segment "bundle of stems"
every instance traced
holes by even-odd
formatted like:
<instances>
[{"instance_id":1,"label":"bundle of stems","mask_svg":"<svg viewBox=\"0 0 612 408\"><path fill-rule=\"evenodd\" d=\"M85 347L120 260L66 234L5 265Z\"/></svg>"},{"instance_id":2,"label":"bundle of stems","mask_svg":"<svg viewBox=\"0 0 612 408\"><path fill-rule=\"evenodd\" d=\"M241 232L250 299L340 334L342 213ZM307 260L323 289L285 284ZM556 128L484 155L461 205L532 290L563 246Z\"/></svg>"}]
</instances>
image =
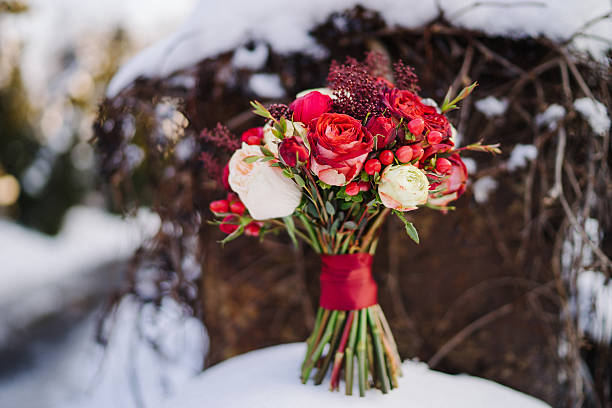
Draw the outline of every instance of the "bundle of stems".
<instances>
[{"instance_id":1,"label":"bundle of stems","mask_svg":"<svg viewBox=\"0 0 612 408\"><path fill-rule=\"evenodd\" d=\"M385 393L398 386L398 377L402 375L401 368L401 360L390 328L380 306L378 304L358 310L342 311L319 308L313 332L307 341L307 353L301 368L301 381L306 384L315 367L314 382L318 385L322 383L327 373L331 368L330 390L338 390L342 373L344 374L346 395L352 395L355 372L357 376L360 396L365 396L365 390L374 387ZM357 370L353 367L357 364Z\"/></svg>"}]
</instances>

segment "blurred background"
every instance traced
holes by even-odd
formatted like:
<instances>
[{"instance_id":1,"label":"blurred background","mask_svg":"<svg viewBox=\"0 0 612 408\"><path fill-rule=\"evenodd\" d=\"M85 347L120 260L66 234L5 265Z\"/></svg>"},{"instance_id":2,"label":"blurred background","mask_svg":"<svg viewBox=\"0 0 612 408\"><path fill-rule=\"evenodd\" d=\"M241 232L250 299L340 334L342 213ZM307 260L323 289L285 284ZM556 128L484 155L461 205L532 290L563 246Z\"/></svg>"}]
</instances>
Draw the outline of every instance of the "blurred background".
<instances>
[{"instance_id":1,"label":"blurred background","mask_svg":"<svg viewBox=\"0 0 612 408\"><path fill-rule=\"evenodd\" d=\"M265 242L243 239L218 249L222 234L209 224L208 202L221 197L210 155L198 134L222 121L236 134L260 123L249 114L248 100L288 102L298 91L323 85L330 62L374 50L413 66L421 78L422 95L441 102L450 84L456 89L477 80L479 89L451 116L463 143L501 143L501 157L469 154L470 189L450 215L424 211L411 215L421 235L421 246L414 245L395 221L388 222L374 263L382 305L389 317L403 358L417 358L442 371L484 377L538 397L556 407L610 407L612 391L612 283L612 193L610 141L612 6L608 0L517 2L431 1L414 8L412 2L310 2L297 8L268 0L263 3L143 0L88 2L73 0L0 0L0 399L1 407L154 407L201 370L234 355L274 344L303 340L309 334L317 301L318 260L308 248L292 248L283 237Z\"/></svg>"}]
</instances>

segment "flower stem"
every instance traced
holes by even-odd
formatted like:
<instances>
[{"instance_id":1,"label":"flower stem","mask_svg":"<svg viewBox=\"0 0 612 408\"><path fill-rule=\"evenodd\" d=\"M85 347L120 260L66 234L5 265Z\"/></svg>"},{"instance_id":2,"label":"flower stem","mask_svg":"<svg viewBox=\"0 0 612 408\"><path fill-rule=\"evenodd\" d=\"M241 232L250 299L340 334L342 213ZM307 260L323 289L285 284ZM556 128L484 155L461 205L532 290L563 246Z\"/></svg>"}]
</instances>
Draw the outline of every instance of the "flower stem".
<instances>
[{"instance_id":1,"label":"flower stem","mask_svg":"<svg viewBox=\"0 0 612 408\"><path fill-rule=\"evenodd\" d=\"M357 346L357 350L359 378L359 386L360 396L363 397L365 396L366 383L367 372L366 363L366 318L365 309L361 309L359 312L359 332Z\"/></svg>"},{"instance_id":2,"label":"flower stem","mask_svg":"<svg viewBox=\"0 0 612 408\"><path fill-rule=\"evenodd\" d=\"M346 354L345 373L346 391L346 395L352 395L353 382L354 376L353 372L354 364L354 351L356 346L357 340L357 335L359 323L359 311L353 311L354 319L351 329L349 337L348 346L346 350Z\"/></svg>"},{"instance_id":3,"label":"flower stem","mask_svg":"<svg viewBox=\"0 0 612 408\"><path fill-rule=\"evenodd\" d=\"M381 334L377 325L372 308L368 308L367 311L369 324L371 329L373 346L376 356L375 361L377 373L377 378L380 384L382 393L387 394L390 388L390 384L386 369L385 358L380 338Z\"/></svg>"},{"instance_id":4,"label":"flower stem","mask_svg":"<svg viewBox=\"0 0 612 408\"><path fill-rule=\"evenodd\" d=\"M325 345L330 341L338 314L338 311L332 311L330 315L329 321L326 326L325 331L321 340L317 345L311 357L304 367L302 374L302 383L306 383L310 375L311 370L319 359L323 351Z\"/></svg>"},{"instance_id":5,"label":"flower stem","mask_svg":"<svg viewBox=\"0 0 612 408\"><path fill-rule=\"evenodd\" d=\"M378 229L382 224L392 209L386 207L378 216L374 221L367 233L364 236L362 241L361 252L367 252L368 247L373 239L375 234Z\"/></svg>"},{"instance_id":6,"label":"flower stem","mask_svg":"<svg viewBox=\"0 0 612 408\"><path fill-rule=\"evenodd\" d=\"M345 354L345 349L349 338L349 334L352 330L353 323L355 314L355 311L349 311L346 324L344 328L342 336L337 350L335 354L330 383L330 390L338 389L339 385L339 377L341 366L341 364Z\"/></svg>"},{"instance_id":7,"label":"flower stem","mask_svg":"<svg viewBox=\"0 0 612 408\"><path fill-rule=\"evenodd\" d=\"M317 372L315 379L315 384L320 386L330 365L331 361L335 354L334 350L336 350L338 346L338 342L340 341L340 334L343 328L343 324L346 317L346 311L339 311L335 322L333 334L331 338L329 349L321 367Z\"/></svg>"},{"instance_id":8,"label":"flower stem","mask_svg":"<svg viewBox=\"0 0 612 408\"><path fill-rule=\"evenodd\" d=\"M300 213L298 217L304 226L308 235L310 238L310 242L311 246L315 251L316 252L320 254L321 252L321 246L314 232L310 223L307 219L305 215Z\"/></svg>"}]
</instances>

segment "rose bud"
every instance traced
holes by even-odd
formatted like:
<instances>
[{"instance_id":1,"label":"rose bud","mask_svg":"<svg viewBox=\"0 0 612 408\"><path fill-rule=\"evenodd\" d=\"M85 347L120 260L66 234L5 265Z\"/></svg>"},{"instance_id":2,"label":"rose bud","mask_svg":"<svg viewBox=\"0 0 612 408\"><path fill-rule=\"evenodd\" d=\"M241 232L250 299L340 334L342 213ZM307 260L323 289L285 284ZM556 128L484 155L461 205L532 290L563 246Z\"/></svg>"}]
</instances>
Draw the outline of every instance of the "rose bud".
<instances>
[{"instance_id":1,"label":"rose bud","mask_svg":"<svg viewBox=\"0 0 612 408\"><path fill-rule=\"evenodd\" d=\"M363 181L358 183L359 185L359 191L369 191L370 189L370 183L368 182Z\"/></svg>"},{"instance_id":2,"label":"rose bud","mask_svg":"<svg viewBox=\"0 0 612 408\"><path fill-rule=\"evenodd\" d=\"M255 237L259 235L261 228L260 223L256 222L250 222L244 229L245 235L249 236L253 236Z\"/></svg>"},{"instance_id":3,"label":"rose bud","mask_svg":"<svg viewBox=\"0 0 612 408\"><path fill-rule=\"evenodd\" d=\"M376 173L380 172L382 167L381 162L377 159L369 159L365 164L365 170L368 175L373 175Z\"/></svg>"},{"instance_id":4,"label":"rose bud","mask_svg":"<svg viewBox=\"0 0 612 408\"><path fill-rule=\"evenodd\" d=\"M231 212L236 214L239 215L243 215L246 209L243 203L239 201L235 201L235 202L230 203L230 208Z\"/></svg>"},{"instance_id":5,"label":"rose bud","mask_svg":"<svg viewBox=\"0 0 612 408\"><path fill-rule=\"evenodd\" d=\"M389 144L395 139L396 135L396 126L391 118L381 117L374 117L369 120L366 128L372 135L375 139L375 147L379 149L383 148Z\"/></svg>"},{"instance_id":6,"label":"rose bud","mask_svg":"<svg viewBox=\"0 0 612 408\"><path fill-rule=\"evenodd\" d=\"M261 127L257 127L255 128L251 128L242 133L241 141L250 145L258 145L260 144L262 139L263 139L263 128Z\"/></svg>"},{"instance_id":7,"label":"rose bud","mask_svg":"<svg viewBox=\"0 0 612 408\"><path fill-rule=\"evenodd\" d=\"M314 119L325 113L330 111L332 107L332 101L331 97L318 91L312 91L305 95L298 98L289 105L290 109L293 110L293 120L307 124L309 124Z\"/></svg>"},{"instance_id":8,"label":"rose bud","mask_svg":"<svg viewBox=\"0 0 612 408\"><path fill-rule=\"evenodd\" d=\"M385 166L390 164L393 163L394 157L394 155L392 151L388 150L385 150L380 153L379 158L380 162Z\"/></svg>"},{"instance_id":9,"label":"rose bud","mask_svg":"<svg viewBox=\"0 0 612 408\"><path fill-rule=\"evenodd\" d=\"M452 166L451 162L448 159L444 158L438 158L436 161L436 171L442 174L447 174L451 172Z\"/></svg>"},{"instance_id":10,"label":"rose bud","mask_svg":"<svg viewBox=\"0 0 612 408\"><path fill-rule=\"evenodd\" d=\"M409 131L414 135L417 136L421 135L423 131L425 126L425 121L421 118L417 118L410 121L407 126Z\"/></svg>"},{"instance_id":11,"label":"rose bud","mask_svg":"<svg viewBox=\"0 0 612 408\"><path fill-rule=\"evenodd\" d=\"M217 213L227 213L229 210L229 202L226 200L215 200L217 201L213 201L209 204L209 208L212 212Z\"/></svg>"},{"instance_id":12,"label":"rose bud","mask_svg":"<svg viewBox=\"0 0 612 408\"><path fill-rule=\"evenodd\" d=\"M222 222L219 226L219 229L223 232L227 234L230 234L236 231L239 227L238 225L231 223L232 222L237 222L237 217L234 215L229 215L224 218Z\"/></svg>"},{"instance_id":13,"label":"rose bud","mask_svg":"<svg viewBox=\"0 0 612 408\"><path fill-rule=\"evenodd\" d=\"M302 140L298 137L290 137L283 139L279 146L279 154L282 159L284 163L291 167L295 167L298 163L307 163L309 158L309 153L308 149L304 144Z\"/></svg>"},{"instance_id":14,"label":"rose bud","mask_svg":"<svg viewBox=\"0 0 612 408\"><path fill-rule=\"evenodd\" d=\"M396 152L396 156L398 160L402 163L406 163L410 161L412 159L413 155L413 151L411 147L412 146L401 146Z\"/></svg>"},{"instance_id":15,"label":"rose bud","mask_svg":"<svg viewBox=\"0 0 612 408\"><path fill-rule=\"evenodd\" d=\"M424 149L418 144L414 144L416 145L411 145L412 151L413 149L412 155L412 159L414 159L418 160L422 157L424 153Z\"/></svg>"},{"instance_id":16,"label":"rose bud","mask_svg":"<svg viewBox=\"0 0 612 408\"><path fill-rule=\"evenodd\" d=\"M442 140L443 137L441 133L437 131L430 131L427 135L427 140L430 145L432 145L439 144Z\"/></svg>"},{"instance_id":17,"label":"rose bud","mask_svg":"<svg viewBox=\"0 0 612 408\"><path fill-rule=\"evenodd\" d=\"M360 188L359 183L355 182L352 182L348 184L345 189L347 195L351 196L355 196L356 195L360 192Z\"/></svg>"}]
</instances>

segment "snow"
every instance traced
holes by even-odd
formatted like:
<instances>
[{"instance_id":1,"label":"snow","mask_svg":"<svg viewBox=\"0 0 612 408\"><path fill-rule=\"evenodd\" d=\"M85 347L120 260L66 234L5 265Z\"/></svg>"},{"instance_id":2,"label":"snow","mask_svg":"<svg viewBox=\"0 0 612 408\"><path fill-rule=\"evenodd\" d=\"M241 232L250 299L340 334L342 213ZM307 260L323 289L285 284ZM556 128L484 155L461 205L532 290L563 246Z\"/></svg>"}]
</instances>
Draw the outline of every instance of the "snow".
<instances>
[{"instance_id":1,"label":"snow","mask_svg":"<svg viewBox=\"0 0 612 408\"><path fill-rule=\"evenodd\" d=\"M533 145L529 144L517 144L513 149L511 153L510 157L507 163L507 167L510 172L512 172L520 168L526 167L529 161L534 161L538 154L537 148Z\"/></svg>"},{"instance_id":2,"label":"snow","mask_svg":"<svg viewBox=\"0 0 612 408\"><path fill-rule=\"evenodd\" d=\"M112 319L111 330L106 348L95 342L96 316L92 316L84 323L71 332L56 350L57 345L35 344L33 366L28 369L11 373L0 381L0 398L3 407L38 408L42 406L53 408L109 408L128 408L149 407L155 402L163 401L175 392L181 384L201 372L208 345L207 333L199 320L191 316L170 298L164 298L159 309L151 304L141 305L133 298L127 297L122 300ZM32 395L32 390L36 390L36 396Z\"/></svg>"},{"instance_id":3,"label":"snow","mask_svg":"<svg viewBox=\"0 0 612 408\"><path fill-rule=\"evenodd\" d=\"M548 126L549 131L554 131L557 127L558 122L565 117L566 111L564 107L560 105L556 104L551 104L545 111L535 116L536 124L538 126Z\"/></svg>"},{"instance_id":4,"label":"snow","mask_svg":"<svg viewBox=\"0 0 612 408\"><path fill-rule=\"evenodd\" d=\"M175 0L170 3L165 0L113 0L95 1L69 0L27 0L29 9L25 14L13 16L3 16L0 26L0 48L9 55L15 54L20 61L20 66L26 86L32 96L31 101L45 102L44 94L61 70L77 67L65 67L66 61L61 56L71 49L76 48L85 52L90 51L84 62L88 65L102 65L106 61L97 61L91 47L99 46L101 41L105 41L120 27L134 48L139 49L171 32L196 4L196 0ZM73 83L78 93L87 88L82 80ZM92 81L87 72L83 72L81 79ZM0 82L4 76L0 65Z\"/></svg>"},{"instance_id":5,"label":"snow","mask_svg":"<svg viewBox=\"0 0 612 408\"><path fill-rule=\"evenodd\" d=\"M467 28L481 30L490 35L505 35L515 37L534 37L543 35L556 40L567 39L582 28L585 23L608 12L610 8L609 0L543 0L536 2L515 2L511 0L503 0L474 7L474 0L432 0L420 2L418 7L411 7L411 2L394 0L312 0L305 2L289 2L278 0L262 0L255 2L245 2L241 0L227 0L216 2L202 0L184 24L174 33L137 55L120 69L109 85L107 95L112 97L140 76L151 77L164 77L175 71L192 66L204 59L241 46L252 39L269 45L280 54L300 51L317 55L325 54L308 33L316 24L321 23L333 12L351 8L358 4L377 11L389 26L418 27L436 18L439 7L452 23ZM575 49L590 53L600 60L605 60L605 52L610 46L607 42L583 35L571 43ZM593 25L586 30L587 34L608 38L612 36L612 22L608 19ZM341 29L343 24L335 24Z\"/></svg>"},{"instance_id":6,"label":"snow","mask_svg":"<svg viewBox=\"0 0 612 408\"><path fill-rule=\"evenodd\" d=\"M276 74L267 74L261 73L259 74L253 74L249 81L249 87L257 96L264 98L280 98L285 95L285 91L282 85L280 77Z\"/></svg>"},{"instance_id":7,"label":"snow","mask_svg":"<svg viewBox=\"0 0 612 408\"><path fill-rule=\"evenodd\" d=\"M487 202L491 193L498 187L498 183L495 179L490 176L484 176L473 183L472 189L474 193L474 197L477 203L481 204Z\"/></svg>"},{"instance_id":8,"label":"snow","mask_svg":"<svg viewBox=\"0 0 612 408\"><path fill-rule=\"evenodd\" d=\"M259 42L251 49L244 46L237 48L233 55L232 62L233 66L240 69L240 68L249 69L255 71L262 68L265 64L268 58L268 54L269 54L267 46L263 43Z\"/></svg>"},{"instance_id":9,"label":"snow","mask_svg":"<svg viewBox=\"0 0 612 408\"><path fill-rule=\"evenodd\" d=\"M503 115L506 111L508 107L508 101L505 99L498 99L492 96L489 96L485 98L477 101L476 100L475 105L476 109L482 113L488 118L492 118L494 117Z\"/></svg>"},{"instance_id":10,"label":"snow","mask_svg":"<svg viewBox=\"0 0 612 408\"><path fill-rule=\"evenodd\" d=\"M476 161L472 158L462 158L463 161L466 167L468 174L473 174L475 173L477 169L477 165Z\"/></svg>"},{"instance_id":11,"label":"snow","mask_svg":"<svg viewBox=\"0 0 612 408\"><path fill-rule=\"evenodd\" d=\"M584 332L588 333L591 337L603 344L609 344L612 339L612 285L605 275L599 272L586 270L582 272L578 275L577 281L579 316L578 320L580 329Z\"/></svg>"},{"instance_id":12,"label":"snow","mask_svg":"<svg viewBox=\"0 0 612 408\"><path fill-rule=\"evenodd\" d=\"M305 349L304 343L294 343L266 348L235 357L207 370L180 389L176 397L154 408L169 407L194 408L206 407L243 408L285 407L300 408L384 407L473 408L545 408L549 406L543 402L499 384L479 378L466 375L450 375L431 370L423 363L405 361L402 367L404 375L399 380L399 387L386 395L375 389L369 390L364 398L360 398L355 383L353 396L345 396L343 381L340 392L330 392L327 385L315 386L310 382L305 385L301 384L298 374Z\"/></svg>"},{"instance_id":13,"label":"snow","mask_svg":"<svg viewBox=\"0 0 612 408\"><path fill-rule=\"evenodd\" d=\"M610 125L610 119L607 113L607 110L605 105L598 101L590 98L585 97L574 100L574 107L588 122L595 133L601 136L605 135L605 133L609 131Z\"/></svg>"},{"instance_id":14,"label":"snow","mask_svg":"<svg viewBox=\"0 0 612 408\"><path fill-rule=\"evenodd\" d=\"M0 289L0 342L16 328L60 306L75 276L91 272L94 269L116 260L127 259L144 240L150 237L158 230L160 223L157 215L145 210L140 210L135 218L125 220L96 208L78 206L71 209L67 213L60 233L53 238L23 227L7 220L0 220L0 278L2 282Z\"/></svg>"}]
</instances>

